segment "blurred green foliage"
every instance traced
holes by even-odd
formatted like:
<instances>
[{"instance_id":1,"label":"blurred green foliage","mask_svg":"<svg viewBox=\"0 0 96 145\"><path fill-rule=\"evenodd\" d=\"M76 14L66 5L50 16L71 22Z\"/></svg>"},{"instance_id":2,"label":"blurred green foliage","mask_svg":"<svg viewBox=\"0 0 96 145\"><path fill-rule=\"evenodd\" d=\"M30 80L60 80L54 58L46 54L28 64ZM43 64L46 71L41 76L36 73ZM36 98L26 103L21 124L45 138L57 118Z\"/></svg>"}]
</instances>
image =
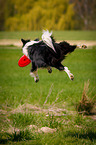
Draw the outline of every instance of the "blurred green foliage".
<instances>
[{"instance_id":1,"label":"blurred green foliage","mask_svg":"<svg viewBox=\"0 0 96 145\"><path fill-rule=\"evenodd\" d=\"M90 13L94 12L95 12L96 7L95 9L92 4L89 10L88 4L90 7L90 3L89 2L85 3L84 0L82 3L82 0L79 2L79 0L77 4L76 2L78 1L68 0L47 0L49 1L43 0L25 0L27 1L21 0L15 0L17 1L11 0L0 0L0 27L1 25L0 30L19 31L42 30L40 29L59 30L63 30L82 29L86 29L88 28L93 29L96 27L88 27L88 21L90 21L89 16ZM78 4L79 3L80 9L79 11L78 7L77 8ZM95 5L96 1L92 0ZM85 8L87 8L86 11L85 10L84 12ZM92 18L92 14L91 14L91 18ZM80 11L80 13L77 12ZM89 13L88 13L89 11L91 12ZM88 1L90 0L86 0ZM84 7L83 5L84 3ZM88 8L88 12L87 11ZM84 26L85 24L85 28Z\"/></svg>"}]
</instances>

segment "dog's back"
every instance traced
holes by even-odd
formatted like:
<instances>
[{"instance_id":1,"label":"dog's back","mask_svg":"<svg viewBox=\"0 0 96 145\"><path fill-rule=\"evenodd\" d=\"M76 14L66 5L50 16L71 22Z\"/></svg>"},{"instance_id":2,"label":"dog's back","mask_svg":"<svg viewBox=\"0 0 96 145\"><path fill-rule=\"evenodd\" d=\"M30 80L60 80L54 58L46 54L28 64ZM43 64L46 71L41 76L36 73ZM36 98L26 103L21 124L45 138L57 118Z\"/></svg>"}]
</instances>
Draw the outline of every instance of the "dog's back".
<instances>
[{"instance_id":1,"label":"dog's back","mask_svg":"<svg viewBox=\"0 0 96 145\"><path fill-rule=\"evenodd\" d=\"M40 67L45 67L50 66L54 67L64 59L66 54L71 53L76 47L76 45L71 46L71 45L66 42L62 42L58 43L52 42L56 52L53 51L55 50L53 50L42 41L43 42L37 43L35 43L35 44L28 47L28 52L29 56L32 61L33 62L37 65L38 69Z\"/></svg>"}]
</instances>

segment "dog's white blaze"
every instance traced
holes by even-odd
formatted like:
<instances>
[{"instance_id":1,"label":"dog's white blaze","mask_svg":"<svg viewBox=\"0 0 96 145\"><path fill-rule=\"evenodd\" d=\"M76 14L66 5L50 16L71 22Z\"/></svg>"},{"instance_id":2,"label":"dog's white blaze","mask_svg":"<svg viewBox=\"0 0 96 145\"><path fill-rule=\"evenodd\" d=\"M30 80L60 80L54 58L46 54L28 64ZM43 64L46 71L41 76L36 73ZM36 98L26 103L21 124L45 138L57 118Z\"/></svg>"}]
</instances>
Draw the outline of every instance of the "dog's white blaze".
<instances>
[{"instance_id":1,"label":"dog's white blaze","mask_svg":"<svg viewBox=\"0 0 96 145\"><path fill-rule=\"evenodd\" d=\"M27 42L22 49L23 49L23 54L27 56L29 59L28 51L28 47L34 44L40 42L38 41L29 41L31 42Z\"/></svg>"},{"instance_id":2,"label":"dog's white blaze","mask_svg":"<svg viewBox=\"0 0 96 145\"><path fill-rule=\"evenodd\" d=\"M49 33L48 29L47 31L43 31L42 38L43 42L51 48L54 50L52 51L55 51L56 53L56 51L52 43L52 40L50 36L52 35L52 32Z\"/></svg>"}]
</instances>

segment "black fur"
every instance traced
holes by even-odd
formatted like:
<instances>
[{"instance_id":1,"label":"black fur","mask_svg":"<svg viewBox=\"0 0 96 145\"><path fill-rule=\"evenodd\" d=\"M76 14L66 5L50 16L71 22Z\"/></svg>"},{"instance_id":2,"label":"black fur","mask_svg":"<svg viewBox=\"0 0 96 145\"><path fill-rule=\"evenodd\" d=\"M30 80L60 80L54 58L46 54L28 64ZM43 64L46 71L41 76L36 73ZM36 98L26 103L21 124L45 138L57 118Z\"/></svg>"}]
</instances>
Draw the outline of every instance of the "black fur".
<instances>
[{"instance_id":1,"label":"black fur","mask_svg":"<svg viewBox=\"0 0 96 145\"><path fill-rule=\"evenodd\" d=\"M76 47L76 45L73 45L73 46L68 43L64 41L64 42L57 43L53 43L54 47L55 47L56 53L49 47L41 41L41 42L35 44L28 47L28 52L29 56L32 61L32 70L33 72L35 68L35 70L38 68L43 67L47 67L49 66L54 67L60 70L61 70L61 67L59 66L62 66L61 63L63 59L64 59L67 54L73 52Z\"/></svg>"},{"instance_id":2,"label":"black fur","mask_svg":"<svg viewBox=\"0 0 96 145\"><path fill-rule=\"evenodd\" d=\"M30 42L30 40L26 40L22 39L21 40L23 44L23 46L28 42Z\"/></svg>"},{"instance_id":3,"label":"black fur","mask_svg":"<svg viewBox=\"0 0 96 145\"><path fill-rule=\"evenodd\" d=\"M69 53L73 52L76 47L76 45L71 45L68 43L64 41L59 43L56 43L54 39L53 38L52 36L52 42L54 47L56 51L55 53L52 49L53 48L51 48L44 43L43 41L39 41L39 43L36 43L28 47L28 53L30 58L32 62L32 67L31 72L33 72L37 70L37 68L43 68L41 67L45 68L49 66L52 67L54 67L60 70L64 70L64 66L60 63L65 59L65 56ZM21 39L22 43L23 41L23 47L28 41L29 43L29 40L25 40ZM38 41L38 39L35 39L35 41Z\"/></svg>"}]
</instances>

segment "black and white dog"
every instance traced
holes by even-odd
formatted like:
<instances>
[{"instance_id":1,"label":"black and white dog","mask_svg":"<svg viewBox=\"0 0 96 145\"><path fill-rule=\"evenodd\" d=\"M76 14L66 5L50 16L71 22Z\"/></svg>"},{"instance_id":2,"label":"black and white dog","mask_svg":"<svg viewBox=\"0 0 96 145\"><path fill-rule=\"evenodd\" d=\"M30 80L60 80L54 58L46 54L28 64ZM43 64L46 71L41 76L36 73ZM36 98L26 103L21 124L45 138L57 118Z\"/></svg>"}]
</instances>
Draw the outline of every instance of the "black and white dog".
<instances>
[{"instance_id":1,"label":"black and white dog","mask_svg":"<svg viewBox=\"0 0 96 145\"><path fill-rule=\"evenodd\" d=\"M47 68L49 73L53 72L51 67L53 67L61 71L65 71L68 75L70 79L71 80L75 79L74 78L73 74L69 71L67 67L63 66L61 63L65 58L65 56L69 53L73 52L77 47L79 47L78 45L71 45L68 43L64 41L60 42L61 43L56 43L53 37L52 36L52 31L50 34L48 30L47 31L43 31L42 38L42 40L36 39L33 41L21 39L21 40L23 43L23 49L22 47L23 51L24 55L25 55L31 60L32 64L32 66L30 74L33 78L34 77L35 82L38 82L39 80L38 74L37 73L37 69L40 68ZM87 47L84 45L82 46L81 47Z\"/></svg>"}]
</instances>

